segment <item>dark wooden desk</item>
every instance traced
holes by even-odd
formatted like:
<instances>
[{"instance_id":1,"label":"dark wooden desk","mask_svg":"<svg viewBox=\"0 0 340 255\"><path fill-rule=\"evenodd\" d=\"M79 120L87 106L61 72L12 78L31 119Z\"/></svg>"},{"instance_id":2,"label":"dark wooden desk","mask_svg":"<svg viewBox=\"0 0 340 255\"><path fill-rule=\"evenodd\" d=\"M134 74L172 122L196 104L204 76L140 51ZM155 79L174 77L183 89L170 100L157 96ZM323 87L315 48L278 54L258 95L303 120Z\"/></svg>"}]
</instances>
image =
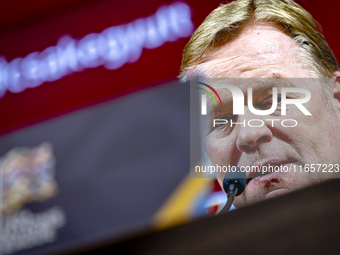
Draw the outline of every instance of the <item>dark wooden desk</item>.
<instances>
[{"instance_id":1,"label":"dark wooden desk","mask_svg":"<svg viewBox=\"0 0 340 255\"><path fill-rule=\"evenodd\" d=\"M209 254L307 254L340 254L340 179L329 181L255 204L220 215L208 217L194 222L157 232L152 232L117 242L107 242L75 252L81 254L97 254L101 253L114 254L146 254L150 255Z\"/></svg>"}]
</instances>

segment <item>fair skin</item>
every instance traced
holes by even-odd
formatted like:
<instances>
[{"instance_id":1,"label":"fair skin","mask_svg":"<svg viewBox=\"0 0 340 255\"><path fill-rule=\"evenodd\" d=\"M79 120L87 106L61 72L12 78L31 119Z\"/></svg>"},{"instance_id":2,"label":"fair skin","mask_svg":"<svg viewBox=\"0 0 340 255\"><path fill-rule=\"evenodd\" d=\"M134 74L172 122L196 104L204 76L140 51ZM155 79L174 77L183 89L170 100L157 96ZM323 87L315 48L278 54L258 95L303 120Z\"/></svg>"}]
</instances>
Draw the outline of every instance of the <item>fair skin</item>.
<instances>
[{"instance_id":1,"label":"fair skin","mask_svg":"<svg viewBox=\"0 0 340 255\"><path fill-rule=\"evenodd\" d=\"M308 89L311 94L311 100L304 105L313 116L306 116L293 105L287 107L287 116L281 116L280 107L269 117L277 119L294 119L298 121L298 125L293 128L286 128L279 125L272 126L267 120L262 127L252 127L240 125L236 125L232 128L221 127L213 129L210 124L203 128L205 137L204 148L213 165L251 166L256 165L275 165L298 166L308 164L340 164L340 105L337 99L340 89L340 85L336 80L340 75L336 71L333 79L329 79L329 91L332 97L329 107L324 104L324 95L312 79L280 79L284 78L313 78L309 71L302 67L297 54L299 47L292 39L277 28L264 24L257 24L245 29L234 39L211 53L207 61L196 68L201 73L210 78L275 78L275 85L271 82L252 82L254 106L270 105L272 87L278 87L279 92L281 87L296 87ZM244 192L239 196L235 198L234 205L238 207L269 198L324 180L328 176L317 174L312 178L290 178L294 175L281 172L260 176L249 181ZM216 107L212 102L208 102L208 109L211 113L211 118L223 118L239 122L247 121L251 119L268 119L268 116L257 116L250 112L245 101L245 115L231 116L232 110L231 93L226 89L218 88L217 92L221 95L223 106ZM246 99L249 82L239 82L235 80L234 84L242 90ZM224 173L216 173L220 185L223 181ZM290 94L291 98L302 96ZM246 177L251 178L248 172Z\"/></svg>"}]
</instances>

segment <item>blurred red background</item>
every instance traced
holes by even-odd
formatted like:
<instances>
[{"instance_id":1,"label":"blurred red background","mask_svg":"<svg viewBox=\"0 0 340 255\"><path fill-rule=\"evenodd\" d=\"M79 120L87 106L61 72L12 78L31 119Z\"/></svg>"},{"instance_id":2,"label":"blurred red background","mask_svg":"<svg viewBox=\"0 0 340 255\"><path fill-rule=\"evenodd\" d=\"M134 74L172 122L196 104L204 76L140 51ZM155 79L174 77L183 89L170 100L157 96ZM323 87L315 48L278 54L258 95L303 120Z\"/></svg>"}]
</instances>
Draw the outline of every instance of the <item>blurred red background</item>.
<instances>
[{"instance_id":1,"label":"blurred red background","mask_svg":"<svg viewBox=\"0 0 340 255\"><path fill-rule=\"evenodd\" d=\"M128 64L116 70L107 70L102 67L86 70L80 73L75 73L56 81L46 83L34 89L29 89L17 94L9 92L0 100L0 134L4 134L25 126L78 109L89 106L145 88L162 84L168 81L175 80L180 68L182 51L188 39L186 38L150 50L144 49L141 57L136 63ZM148 16L156 12L160 5L174 3L170 0L166 1L154 0L143 1L133 0L129 1L87 0L56 0L44 1L38 0L32 1L15 0L3 2L0 11L0 55L5 56L8 62L17 57L24 57L33 51L41 51L50 46L56 45L57 41L62 35L69 34L75 39L79 39L90 33L99 32L111 26L129 22L135 19ZM297 2L306 8L322 26L326 39L336 56L340 56L340 48L338 44L339 34L337 30L337 11L340 6L340 1L335 1L302 0ZM205 1L201 0L187 0L186 2L192 9L192 20L197 28L209 13L222 2L218 0Z\"/></svg>"}]
</instances>

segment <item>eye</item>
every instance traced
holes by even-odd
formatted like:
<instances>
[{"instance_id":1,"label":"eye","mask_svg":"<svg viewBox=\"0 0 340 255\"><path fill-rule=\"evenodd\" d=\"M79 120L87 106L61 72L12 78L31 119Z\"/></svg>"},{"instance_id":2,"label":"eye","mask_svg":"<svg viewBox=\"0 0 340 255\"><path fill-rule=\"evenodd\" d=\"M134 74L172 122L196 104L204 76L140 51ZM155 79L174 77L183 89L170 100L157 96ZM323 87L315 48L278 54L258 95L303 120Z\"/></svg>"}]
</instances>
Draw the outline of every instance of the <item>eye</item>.
<instances>
[{"instance_id":1,"label":"eye","mask_svg":"<svg viewBox=\"0 0 340 255\"><path fill-rule=\"evenodd\" d=\"M229 122L230 120L234 120L233 121L237 119L237 115L228 114L226 115L222 115L215 118L216 119L221 120L225 120Z\"/></svg>"},{"instance_id":2,"label":"eye","mask_svg":"<svg viewBox=\"0 0 340 255\"><path fill-rule=\"evenodd\" d=\"M261 108L267 109L271 108L273 103L272 96L267 97L265 100L264 99L260 105ZM277 98L277 104L280 105L281 101L281 95L278 95Z\"/></svg>"},{"instance_id":3,"label":"eye","mask_svg":"<svg viewBox=\"0 0 340 255\"><path fill-rule=\"evenodd\" d=\"M215 120L215 127L212 127L212 131L217 131L222 134L227 135L232 131L233 127L231 127L231 121L234 122L236 122L238 116L236 115L231 114L227 114L225 115L221 115L216 117Z\"/></svg>"}]
</instances>

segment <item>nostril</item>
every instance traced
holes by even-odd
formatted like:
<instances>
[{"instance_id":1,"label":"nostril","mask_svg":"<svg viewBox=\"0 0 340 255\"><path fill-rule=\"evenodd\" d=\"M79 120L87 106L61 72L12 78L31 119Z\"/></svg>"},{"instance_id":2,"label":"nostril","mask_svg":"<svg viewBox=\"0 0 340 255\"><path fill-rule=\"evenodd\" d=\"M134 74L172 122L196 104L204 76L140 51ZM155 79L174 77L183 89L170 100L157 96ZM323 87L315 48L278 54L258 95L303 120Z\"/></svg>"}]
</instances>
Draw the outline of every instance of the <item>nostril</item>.
<instances>
[{"instance_id":1,"label":"nostril","mask_svg":"<svg viewBox=\"0 0 340 255\"><path fill-rule=\"evenodd\" d=\"M251 147L248 145L242 145L242 148L245 150L249 149Z\"/></svg>"},{"instance_id":2,"label":"nostril","mask_svg":"<svg viewBox=\"0 0 340 255\"><path fill-rule=\"evenodd\" d=\"M263 141L267 140L267 136L263 136L259 138L258 141Z\"/></svg>"}]
</instances>

